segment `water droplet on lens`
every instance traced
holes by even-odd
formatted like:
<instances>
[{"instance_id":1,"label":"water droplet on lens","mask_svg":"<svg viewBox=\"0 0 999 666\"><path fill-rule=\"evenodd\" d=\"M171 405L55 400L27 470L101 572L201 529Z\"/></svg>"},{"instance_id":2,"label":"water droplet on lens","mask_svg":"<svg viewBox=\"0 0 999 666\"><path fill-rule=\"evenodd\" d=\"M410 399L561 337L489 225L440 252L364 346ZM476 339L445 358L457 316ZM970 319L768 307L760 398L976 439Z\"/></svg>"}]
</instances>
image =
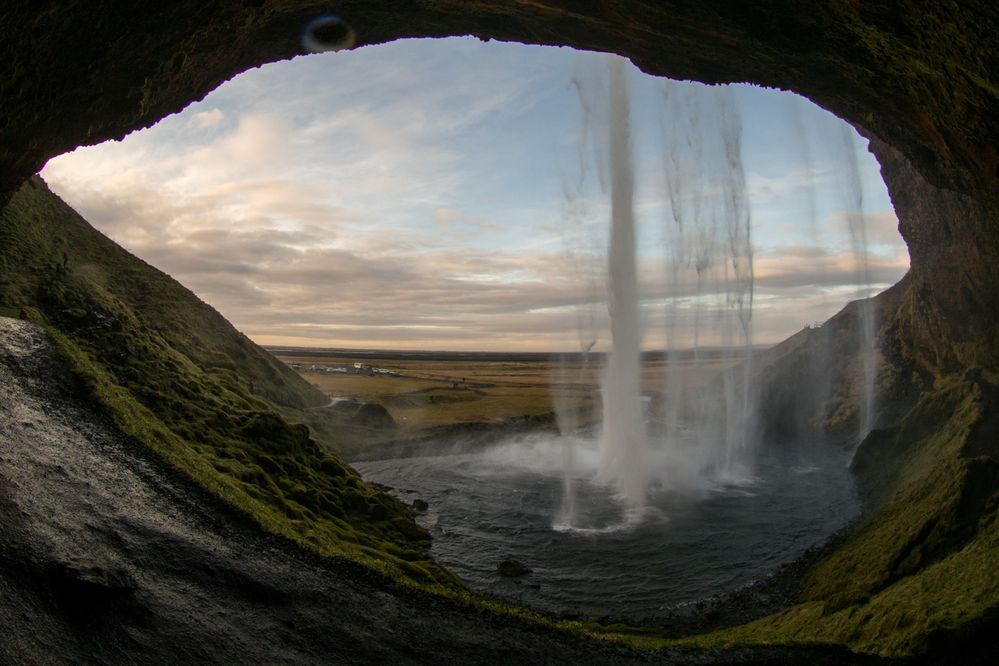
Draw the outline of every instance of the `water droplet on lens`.
<instances>
[{"instance_id":1,"label":"water droplet on lens","mask_svg":"<svg viewBox=\"0 0 999 666\"><path fill-rule=\"evenodd\" d=\"M344 21L335 15L324 15L314 19L307 24L302 36L302 45L308 52L317 53L349 49L354 46L356 39L356 32Z\"/></svg>"}]
</instances>

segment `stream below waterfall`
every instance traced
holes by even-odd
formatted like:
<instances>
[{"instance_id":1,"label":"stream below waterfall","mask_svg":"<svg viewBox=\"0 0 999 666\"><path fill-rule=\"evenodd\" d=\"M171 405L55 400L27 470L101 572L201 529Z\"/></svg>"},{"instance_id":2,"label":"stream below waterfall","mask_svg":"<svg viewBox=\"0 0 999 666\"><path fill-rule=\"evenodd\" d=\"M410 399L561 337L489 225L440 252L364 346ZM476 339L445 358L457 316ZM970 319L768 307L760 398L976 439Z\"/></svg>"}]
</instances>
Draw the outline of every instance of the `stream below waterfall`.
<instances>
[{"instance_id":1,"label":"stream below waterfall","mask_svg":"<svg viewBox=\"0 0 999 666\"><path fill-rule=\"evenodd\" d=\"M705 480L680 494L652 483L644 509L628 514L609 489L584 472L575 479L576 519L573 528L561 524L562 497L561 444L556 436L533 436L510 441L479 452L373 461L354 464L367 480L390 486L398 498L408 504L418 497L430 506L416 518L433 536L432 556L465 580L473 591L507 599L549 612L640 619L661 615L673 607L732 592L763 578L782 565L791 562L841 528L857 515L858 505L846 452L834 446L804 445L792 450L772 448L759 452L752 475L726 485ZM522 577L504 578L497 571L498 562L513 559L533 570ZM581 455L597 455L583 446Z\"/></svg>"}]
</instances>

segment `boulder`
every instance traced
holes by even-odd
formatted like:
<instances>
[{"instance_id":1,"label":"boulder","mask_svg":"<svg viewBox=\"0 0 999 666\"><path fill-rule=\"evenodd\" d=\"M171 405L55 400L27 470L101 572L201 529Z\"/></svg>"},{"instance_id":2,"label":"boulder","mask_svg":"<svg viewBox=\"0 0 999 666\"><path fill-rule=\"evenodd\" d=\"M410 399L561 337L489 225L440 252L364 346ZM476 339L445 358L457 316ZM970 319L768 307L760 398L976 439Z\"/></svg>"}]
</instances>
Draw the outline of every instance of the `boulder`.
<instances>
[{"instance_id":1,"label":"boulder","mask_svg":"<svg viewBox=\"0 0 999 666\"><path fill-rule=\"evenodd\" d=\"M519 561L512 559L507 559L497 563L497 572L503 577L509 578L520 577L532 573L531 569Z\"/></svg>"}]
</instances>

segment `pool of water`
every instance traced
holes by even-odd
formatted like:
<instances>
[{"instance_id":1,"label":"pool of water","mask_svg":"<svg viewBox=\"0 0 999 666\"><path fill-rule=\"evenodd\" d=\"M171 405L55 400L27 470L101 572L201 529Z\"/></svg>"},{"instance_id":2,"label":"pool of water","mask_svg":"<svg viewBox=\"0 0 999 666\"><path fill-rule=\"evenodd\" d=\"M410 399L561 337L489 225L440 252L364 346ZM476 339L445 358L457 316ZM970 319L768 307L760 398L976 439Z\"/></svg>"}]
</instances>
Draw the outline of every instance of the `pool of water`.
<instances>
[{"instance_id":1,"label":"pool of water","mask_svg":"<svg viewBox=\"0 0 999 666\"><path fill-rule=\"evenodd\" d=\"M564 514L561 445L554 437L537 436L507 442L479 452L375 461L355 464L365 478L392 487L395 495L407 504L420 497L430 506L416 518L434 536L432 555L478 592L501 597L551 612L638 619L654 617L675 606L730 592L764 577L848 523L857 514L858 506L846 454L834 447L804 446L791 450L771 450L758 455L748 474L725 483L701 479L681 492L659 483L651 484L647 506L637 511L625 509L608 489L583 468L573 474L577 508L571 521ZM495 567L504 559L518 560L533 571L519 578L502 578ZM586 459L585 443L578 457Z\"/></svg>"}]
</instances>

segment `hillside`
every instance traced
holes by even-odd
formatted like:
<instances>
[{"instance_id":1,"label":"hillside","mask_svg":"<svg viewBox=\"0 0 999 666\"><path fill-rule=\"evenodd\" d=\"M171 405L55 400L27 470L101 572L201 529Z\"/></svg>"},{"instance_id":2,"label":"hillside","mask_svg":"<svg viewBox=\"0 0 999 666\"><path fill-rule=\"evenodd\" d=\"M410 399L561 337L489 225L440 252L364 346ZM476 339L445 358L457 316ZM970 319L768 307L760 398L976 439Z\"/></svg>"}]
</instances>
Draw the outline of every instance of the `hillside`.
<instances>
[{"instance_id":1,"label":"hillside","mask_svg":"<svg viewBox=\"0 0 999 666\"><path fill-rule=\"evenodd\" d=\"M438 662L442 654L464 664L494 664L515 658L520 663L643 663L649 655L471 606L408 587L342 558L321 558L288 540L268 535L243 514L173 470L146 447L123 434L78 393L80 379L71 375L42 327L0 317L0 588L1 664L355 663L400 664Z\"/></svg>"},{"instance_id":2,"label":"hillside","mask_svg":"<svg viewBox=\"0 0 999 666\"><path fill-rule=\"evenodd\" d=\"M424 555L430 539L401 504L368 484L311 437L308 427L288 422L306 408L323 404L327 398L233 328L224 318L167 275L146 264L101 235L35 177L17 192L0 216L0 315L17 316L23 308L30 320L48 327L85 396L98 402L119 428L271 531L292 538L323 554L349 556L403 578L454 587L461 584Z\"/></svg>"},{"instance_id":3,"label":"hillside","mask_svg":"<svg viewBox=\"0 0 999 666\"><path fill-rule=\"evenodd\" d=\"M928 663L948 663L960 653L960 663L994 663L999 654L991 638L999 625L999 434L999 385L994 374L978 368L957 376L934 377L907 363L896 342L894 313L905 293L907 278L870 301L880 327L877 371L878 415L874 430L858 444L851 464L864 504L864 515L825 556L819 559L801 580L796 602L781 612L750 623L679 641L682 645L719 646L832 642L859 652L894 657L929 654ZM820 327L803 330L759 356L756 393L763 408L760 427L771 441L824 441L850 446L856 442L860 367L856 338L858 302L853 302Z\"/></svg>"},{"instance_id":4,"label":"hillside","mask_svg":"<svg viewBox=\"0 0 999 666\"><path fill-rule=\"evenodd\" d=\"M874 369L875 417L874 427L890 425L911 409L921 393L932 386L933 378L917 369L900 354L890 330L890 313L897 311L908 282L907 275L897 284L867 301L852 301L822 325L807 327L774 346L754 355L754 397L761 409L759 417L760 441L791 442L817 437L855 446L859 430L859 405L862 399L863 360L858 339L860 309L862 305L870 308L873 322L888 322L877 336L878 344L872 359Z\"/></svg>"},{"instance_id":5,"label":"hillside","mask_svg":"<svg viewBox=\"0 0 999 666\"><path fill-rule=\"evenodd\" d=\"M681 643L715 647L750 643L787 644L832 641L857 651L895 657L915 654L934 655L927 663L995 663L997 652L993 639L999 618L999 468L995 416L998 406L996 385L972 376L924 393L912 410L890 427L872 432L858 448L852 465L869 510L838 548L819 561L803 579L796 604L782 612L745 625L686 640Z\"/></svg>"},{"instance_id":6,"label":"hillside","mask_svg":"<svg viewBox=\"0 0 999 666\"><path fill-rule=\"evenodd\" d=\"M0 300L9 310L21 304L37 308L53 324L75 338L112 343L109 352L123 358L102 358L127 374L126 366L140 373L141 356L151 354L149 344L181 351L190 362L217 381L230 386L255 384L256 392L269 402L288 407L310 407L325 402L325 397L239 332L217 312L176 281L126 251L98 232L48 190L42 178L34 177L3 212L3 226L0 230ZM140 328L147 339L137 340L131 330Z\"/></svg>"},{"instance_id":7,"label":"hillside","mask_svg":"<svg viewBox=\"0 0 999 666\"><path fill-rule=\"evenodd\" d=\"M346 566L347 577L378 582L349 598L378 601L371 610L395 619L358 620L341 613L332 620L341 636L354 630L374 642L398 620L410 632L462 627L437 639L401 638L385 653L360 648L356 655L398 655L407 646L486 659L468 640L469 617L485 617L498 640L509 627L521 627L513 644L538 658L572 660L575 648L538 647L549 633L574 646L586 639L566 636L501 614L398 586L396 580L467 599L460 582L425 556L428 537L401 504L366 483L296 421L317 414L324 397L232 328L223 318L180 285L104 238L35 178L20 189L0 215L0 315L27 314L30 324L7 323L43 361L25 361L7 345L4 386L14 392L4 397L4 480L0 487L0 511L6 536L37 530L68 534L82 525L99 533L91 551L119 552L145 518L131 488L168 516L181 512L187 522L163 543L170 552L199 542L199 556L178 560L171 574L195 596L182 613L227 612L207 601L214 593L263 604L268 621L312 623L322 608L340 603L325 574L309 579L311 567L328 572ZM660 637L668 632L587 625L586 629L646 645L738 649L761 644L784 646L775 653L755 648L732 661L829 655L834 664L850 656L831 648L797 654L795 644L835 643L857 651L893 657L913 654L946 655L962 649L967 663L996 656L989 638L999 619L999 453L996 442L999 393L994 374L978 368L958 376L933 377L913 371L890 344L884 344L879 382L897 398L892 414L858 447L853 466L867 501L867 514L849 535L804 577L797 605L752 623L677 640ZM71 630L103 660L131 653L92 647L102 641L152 641L147 631L120 634L119 616L136 623L174 613L145 604L157 593L142 584L164 573L147 557L109 565L46 552L45 543L12 539L1 549L7 574L2 587L31 608L54 603L56 616L81 624ZM809 402L806 408L849 427L856 391L834 377L852 375L848 333L854 305L820 329L806 331L764 355L762 398L771 402L772 421L803 410L795 388L823 377L834 378L823 399L841 404L834 411L823 401ZM68 599L81 590L112 618L110 625L88 624ZM274 546L267 563L243 568L207 556L218 547L239 559ZM61 449L31 448L32 438L51 426ZM358 426L324 417L325 437L332 439ZM186 620L158 648L199 635ZM877 299L881 312L891 312L901 287ZM250 622L224 637L233 642L263 627ZM891 342L896 321L886 318L880 339ZM274 568L281 557L299 558L288 569ZM345 557L370 568L314 556ZM45 610L38 618L61 630ZM304 592L324 588L318 600ZM639 656L615 651L613 659ZM278 536L271 543L258 528Z\"/></svg>"}]
</instances>

